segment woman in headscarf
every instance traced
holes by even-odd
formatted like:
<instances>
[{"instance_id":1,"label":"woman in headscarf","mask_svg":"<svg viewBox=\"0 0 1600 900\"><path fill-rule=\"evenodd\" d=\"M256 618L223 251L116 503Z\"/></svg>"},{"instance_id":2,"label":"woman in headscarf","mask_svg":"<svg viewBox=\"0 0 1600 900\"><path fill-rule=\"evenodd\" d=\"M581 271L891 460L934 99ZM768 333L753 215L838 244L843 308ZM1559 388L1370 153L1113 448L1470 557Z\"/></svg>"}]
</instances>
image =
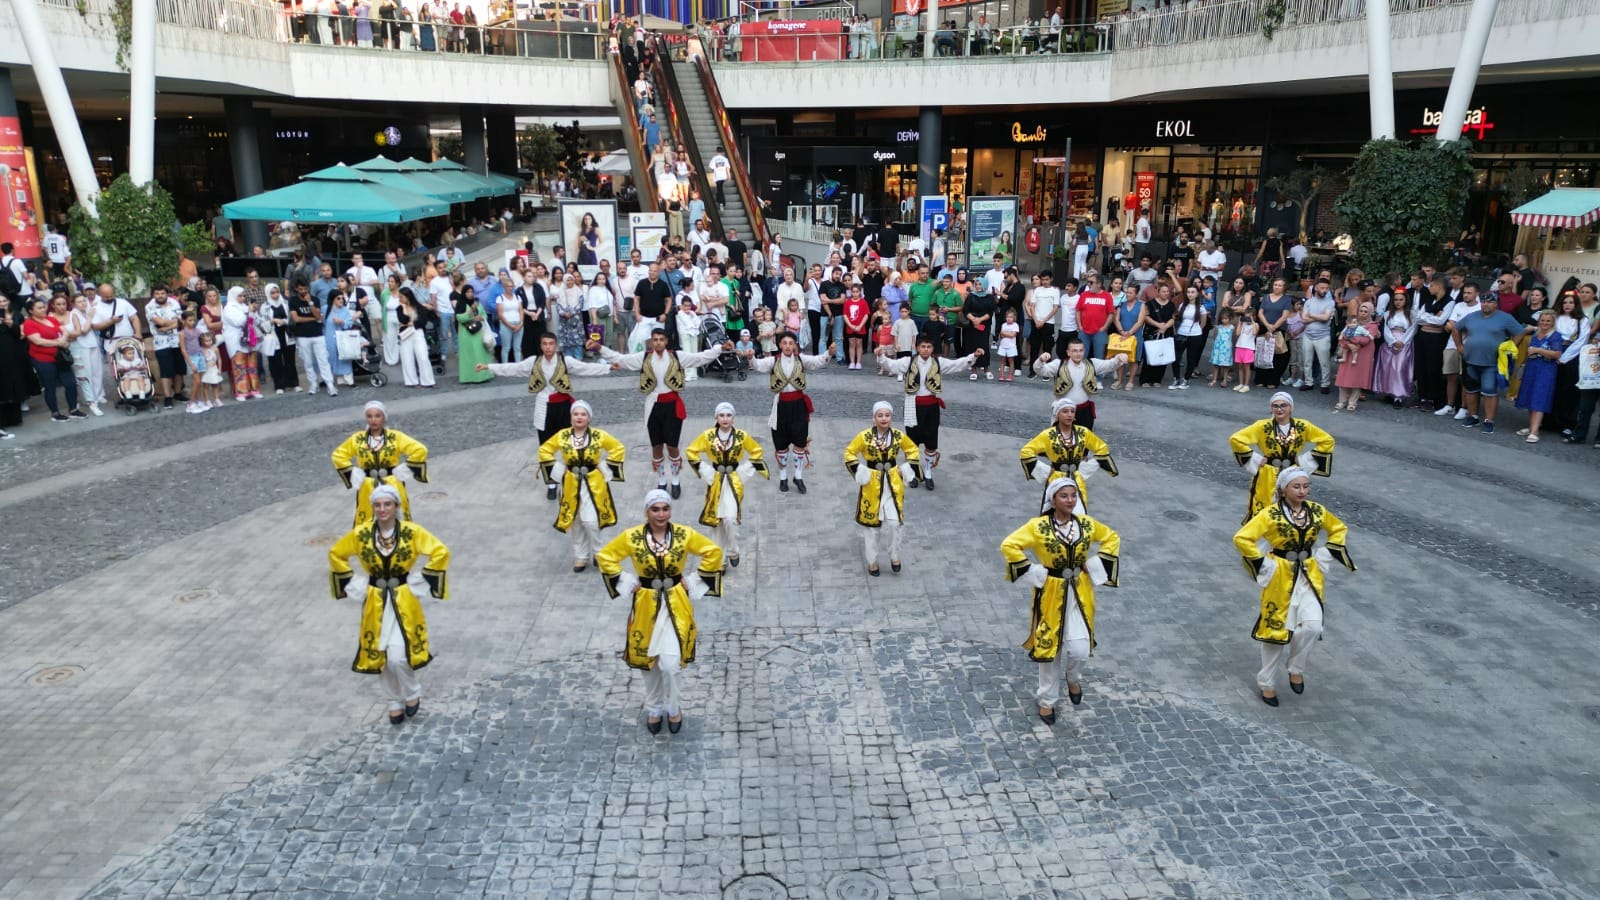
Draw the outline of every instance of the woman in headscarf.
<instances>
[{"instance_id":1,"label":"woman in headscarf","mask_svg":"<svg viewBox=\"0 0 1600 900\"><path fill-rule=\"evenodd\" d=\"M276 394L282 394L287 390L298 392L302 390L299 384L295 341L287 301L276 283L265 284L266 301L259 315L262 320L264 339L261 353L266 357Z\"/></svg>"},{"instance_id":2,"label":"woman in headscarf","mask_svg":"<svg viewBox=\"0 0 1600 900\"><path fill-rule=\"evenodd\" d=\"M357 311L350 307L348 298L343 289L335 289L329 293L327 313L323 324L325 345L330 367L338 384L353 385L353 360L339 358L337 336L339 332L357 328Z\"/></svg>"},{"instance_id":3,"label":"woman in headscarf","mask_svg":"<svg viewBox=\"0 0 1600 900\"><path fill-rule=\"evenodd\" d=\"M257 349L259 342L254 313L243 298L243 287L234 287L228 291L226 304L222 311L222 340L231 362L232 385L237 401L261 398Z\"/></svg>"},{"instance_id":4,"label":"woman in headscarf","mask_svg":"<svg viewBox=\"0 0 1600 900\"><path fill-rule=\"evenodd\" d=\"M1046 482L1062 477L1073 479L1079 504L1075 511L1084 515L1087 506L1086 479L1097 469L1103 469L1113 477L1119 474L1107 444L1088 428L1076 424L1077 405L1067 396L1056 400L1052 407L1053 424L1029 441L1020 451L1020 461L1026 477L1030 480ZM1041 499L1041 511L1048 511L1051 502L1048 492ZM1086 466L1092 453L1096 466Z\"/></svg>"},{"instance_id":5,"label":"woman in headscarf","mask_svg":"<svg viewBox=\"0 0 1600 900\"><path fill-rule=\"evenodd\" d=\"M573 572L583 572L599 547L601 530L617 524L616 508L607 481L624 481L625 447L620 441L604 431L590 427L593 413L587 401L573 400L570 411L570 426L560 429L538 448L538 462L542 478L547 485L559 486L559 503L554 528L571 535L574 558Z\"/></svg>"},{"instance_id":6,"label":"woman in headscarf","mask_svg":"<svg viewBox=\"0 0 1600 900\"><path fill-rule=\"evenodd\" d=\"M347 489L353 486L353 471L360 469L363 477L359 486L354 524L360 527L369 517L368 498L376 487L386 484L394 486L404 519L411 519L409 500L404 484L395 476L395 470L403 463L419 483L428 483L427 464L428 449L421 442L387 425L386 408L382 402L374 400L366 403L364 409L366 428L356 432L336 446L331 454L332 462Z\"/></svg>"},{"instance_id":7,"label":"woman in headscarf","mask_svg":"<svg viewBox=\"0 0 1600 900\"><path fill-rule=\"evenodd\" d=\"M894 407L886 401L878 401L873 408L873 426L854 437L843 451L843 462L857 483L856 522L863 527L864 549L868 573L875 578L880 574L878 562L882 550L887 550L892 572L899 573L902 569L900 551L906 485L915 477L914 465L920 460L917 445L903 432L893 427ZM903 452L905 462L898 462Z\"/></svg>"},{"instance_id":8,"label":"woman in headscarf","mask_svg":"<svg viewBox=\"0 0 1600 900\"><path fill-rule=\"evenodd\" d=\"M1262 666L1257 675L1257 685L1264 703L1275 707L1279 705L1276 688L1285 669L1292 692L1304 693L1304 673L1310 653L1323 632L1324 578L1334 559L1351 571L1357 569L1346 548L1347 525L1324 507L1309 500L1310 480L1306 470L1290 466L1277 475L1274 503L1253 515L1233 537L1247 569L1262 589L1259 614L1251 635L1261 646ZM1327 535L1324 547L1316 546L1323 533ZM1267 543L1271 556L1262 553L1261 543Z\"/></svg>"},{"instance_id":9,"label":"woman in headscarf","mask_svg":"<svg viewBox=\"0 0 1600 900\"><path fill-rule=\"evenodd\" d=\"M1232 435L1229 440L1236 461L1252 475L1247 501L1246 522L1272 503L1275 483L1279 473L1290 467L1298 467L1323 477L1331 476L1331 463L1335 442L1332 436L1307 420L1293 417L1294 400L1291 394L1280 390L1270 397L1270 417L1256 421Z\"/></svg>"},{"instance_id":10,"label":"woman in headscarf","mask_svg":"<svg viewBox=\"0 0 1600 900\"><path fill-rule=\"evenodd\" d=\"M422 573L435 600L448 598L446 575L450 554L447 546L416 523L400 520L401 494L392 483L373 488L363 508L371 518L339 539L328 551L332 594L335 600L345 596L354 574L349 559L356 556L367 575L358 646L352 666L354 672L379 675L388 704L389 723L398 725L419 711L422 688L415 671L432 661L427 628L420 603L407 582L414 567L425 557Z\"/></svg>"},{"instance_id":11,"label":"woman in headscarf","mask_svg":"<svg viewBox=\"0 0 1600 900\"><path fill-rule=\"evenodd\" d=\"M600 550L596 560L610 597L628 597L630 606L623 657L627 665L644 672L646 728L652 734L660 733L664 718L670 733L678 733L682 725L679 678L681 669L694 661L697 639L693 603L707 595L722 596L723 551L715 542L689 527L671 523L672 501L670 493L657 487L645 495L646 523L622 531ZM690 571L690 557L698 557L698 572ZM624 571L624 560L632 562L632 572Z\"/></svg>"},{"instance_id":12,"label":"woman in headscarf","mask_svg":"<svg viewBox=\"0 0 1600 900\"><path fill-rule=\"evenodd\" d=\"M740 558L736 527L742 523L742 504L745 480L758 473L764 478L771 479L760 446L752 436L734 426L735 410L732 404L723 401L715 409L715 426L695 438L685 450L688 463L707 484L706 498L699 518L700 523L713 529L716 542L723 548L729 565L737 568Z\"/></svg>"},{"instance_id":13,"label":"woman in headscarf","mask_svg":"<svg viewBox=\"0 0 1600 900\"><path fill-rule=\"evenodd\" d=\"M1069 700L1076 706L1082 701L1080 673L1094 646L1094 587L1098 585L1118 587L1120 538L1117 532L1081 512L1077 483L1069 476L1058 476L1050 482L1046 492L1048 507L1042 515L1029 519L1000 544L1008 581L1021 582L1032 589L1032 612L1029 636L1022 646L1039 665L1035 696L1041 721L1053 725L1063 679L1067 684Z\"/></svg>"},{"instance_id":14,"label":"woman in headscarf","mask_svg":"<svg viewBox=\"0 0 1600 900\"><path fill-rule=\"evenodd\" d=\"M483 308L472 285L466 283L458 293L452 295L458 339L458 380L462 383L480 383L492 380L493 375L478 368L480 364L486 365L494 361L494 353L484 341L484 330L489 327ZM488 334L495 334L491 328Z\"/></svg>"}]
</instances>

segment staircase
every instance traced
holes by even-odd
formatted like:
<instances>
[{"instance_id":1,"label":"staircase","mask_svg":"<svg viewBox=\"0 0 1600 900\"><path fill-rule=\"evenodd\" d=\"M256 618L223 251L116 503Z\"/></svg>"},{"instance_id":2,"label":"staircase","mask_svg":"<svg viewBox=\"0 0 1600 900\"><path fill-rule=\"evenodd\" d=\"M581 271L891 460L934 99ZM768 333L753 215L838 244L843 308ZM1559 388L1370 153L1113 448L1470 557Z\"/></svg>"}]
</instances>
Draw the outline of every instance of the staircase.
<instances>
[{"instance_id":1,"label":"staircase","mask_svg":"<svg viewBox=\"0 0 1600 900\"><path fill-rule=\"evenodd\" d=\"M711 185L710 161L721 145L734 166L740 165L736 147L729 147L724 143L709 100L702 86L700 74L692 62L681 61L672 63L674 79L681 92L683 104L684 126L691 134L692 143L700 158L693 160L697 170L704 174L707 183ZM740 239L749 242L755 233L737 182L731 175L729 181L724 187L726 202L718 208L721 227L735 229ZM713 195L705 197L708 208L716 204ZM720 240L724 235L720 233L714 236Z\"/></svg>"}]
</instances>

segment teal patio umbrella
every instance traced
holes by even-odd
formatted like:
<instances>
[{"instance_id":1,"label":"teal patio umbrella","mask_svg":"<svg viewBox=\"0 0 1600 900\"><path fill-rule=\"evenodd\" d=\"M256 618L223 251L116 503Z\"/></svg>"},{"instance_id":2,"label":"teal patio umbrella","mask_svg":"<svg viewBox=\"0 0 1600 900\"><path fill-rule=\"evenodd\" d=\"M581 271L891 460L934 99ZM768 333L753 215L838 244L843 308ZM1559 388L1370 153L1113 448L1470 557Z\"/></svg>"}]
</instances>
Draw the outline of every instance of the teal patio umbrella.
<instances>
[{"instance_id":1,"label":"teal patio umbrella","mask_svg":"<svg viewBox=\"0 0 1600 900\"><path fill-rule=\"evenodd\" d=\"M448 214L448 203L433 197L381 183L370 175L341 164L305 176L294 184L224 204L224 213L234 221L276 221L379 224L401 223Z\"/></svg>"},{"instance_id":2,"label":"teal patio umbrella","mask_svg":"<svg viewBox=\"0 0 1600 900\"><path fill-rule=\"evenodd\" d=\"M446 159L441 159L424 165L430 170L438 172L451 172L483 182L489 192L479 195L484 197L502 196L516 192L522 183L520 179L494 172L483 174L476 173L457 161Z\"/></svg>"},{"instance_id":3,"label":"teal patio umbrella","mask_svg":"<svg viewBox=\"0 0 1600 900\"><path fill-rule=\"evenodd\" d=\"M441 199L450 204L467 202L480 196L477 185L447 177L446 173L436 172L413 160L398 162L379 156L353 165L352 168L373 174L383 181L396 185L408 185L407 189Z\"/></svg>"}]
</instances>

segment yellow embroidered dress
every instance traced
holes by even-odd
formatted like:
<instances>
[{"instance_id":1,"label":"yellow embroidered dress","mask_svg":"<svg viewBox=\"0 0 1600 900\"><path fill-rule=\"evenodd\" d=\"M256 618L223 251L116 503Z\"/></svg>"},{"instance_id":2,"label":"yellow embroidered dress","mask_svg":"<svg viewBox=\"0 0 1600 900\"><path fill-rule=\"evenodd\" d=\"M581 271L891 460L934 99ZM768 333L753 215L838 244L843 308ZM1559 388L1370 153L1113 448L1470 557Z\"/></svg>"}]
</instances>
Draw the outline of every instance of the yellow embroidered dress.
<instances>
[{"instance_id":1,"label":"yellow embroidered dress","mask_svg":"<svg viewBox=\"0 0 1600 900\"><path fill-rule=\"evenodd\" d=\"M760 446L745 430L734 428L725 439L714 426L694 439L685 450L688 463L698 469L703 461L710 467L711 474L699 523L715 528L723 518L731 516L735 522L742 523L743 479L758 473L764 478L771 478Z\"/></svg>"},{"instance_id":2,"label":"yellow embroidered dress","mask_svg":"<svg viewBox=\"0 0 1600 900\"><path fill-rule=\"evenodd\" d=\"M1096 465L1114 477L1119 473L1106 442L1084 426L1073 425L1070 436L1055 426L1048 428L1024 445L1020 452L1020 461L1026 477L1046 484L1057 475L1068 475L1074 480L1082 509L1087 510L1086 478L1095 470L1084 465L1092 453ZM1042 508L1048 508L1048 498L1042 500Z\"/></svg>"},{"instance_id":3,"label":"yellow embroidered dress","mask_svg":"<svg viewBox=\"0 0 1600 900\"><path fill-rule=\"evenodd\" d=\"M1246 521L1273 502L1277 476L1286 468L1298 466L1315 475L1326 477L1331 475L1331 464L1335 441L1332 436L1307 420L1292 417L1286 428L1280 429L1271 417L1253 423L1229 437L1230 447L1238 463L1253 474L1247 504Z\"/></svg>"},{"instance_id":4,"label":"yellow embroidered dress","mask_svg":"<svg viewBox=\"0 0 1600 900\"><path fill-rule=\"evenodd\" d=\"M886 486L892 502L896 521L903 522L905 478L897 461L903 451L907 465L919 462L919 452L915 443L899 429L890 428L885 435L879 435L875 428L869 428L852 439L843 451L844 464L859 485L856 512L856 523L874 529L883 524L883 494ZM868 470L868 477L863 481L860 471L863 466Z\"/></svg>"},{"instance_id":5,"label":"yellow embroidered dress","mask_svg":"<svg viewBox=\"0 0 1600 900\"><path fill-rule=\"evenodd\" d=\"M408 494L404 482L394 476L394 472L403 462L419 483L428 483L427 462L428 450L421 442L395 429L385 428L376 439L365 429L353 434L334 448L331 457L335 468L347 489L353 486L353 474L359 469L363 476L358 490L353 525L358 526L370 521L372 517L368 499L374 487L380 484L391 484L400 495L401 517L408 521L411 517Z\"/></svg>"},{"instance_id":6,"label":"yellow embroidered dress","mask_svg":"<svg viewBox=\"0 0 1600 900\"><path fill-rule=\"evenodd\" d=\"M576 443L570 426L555 433L538 450L538 461L542 479L547 483L560 483L561 489L555 528L565 534L581 513L585 501L593 503L597 523L601 528L615 525L617 521L615 506L607 481L606 466L611 472L610 480L624 482L625 446L617 439L597 428L587 428L587 441L581 447Z\"/></svg>"},{"instance_id":7,"label":"yellow embroidered dress","mask_svg":"<svg viewBox=\"0 0 1600 900\"><path fill-rule=\"evenodd\" d=\"M1036 662L1053 661L1060 651L1066 627L1065 617L1075 597L1093 649L1095 607L1094 582L1098 580L1110 587L1118 587L1120 563L1120 538L1117 532L1087 515L1073 515L1077 529L1063 530L1057 527L1053 514L1046 514L1029 520L1007 537L1000 547L1006 566L1006 579L1013 582L1024 575L1035 560L1047 570L1044 584L1033 591L1031 623L1029 637L1022 645ZM1065 538L1067 533L1073 534L1070 542Z\"/></svg>"},{"instance_id":8,"label":"yellow embroidered dress","mask_svg":"<svg viewBox=\"0 0 1600 900\"><path fill-rule=\"evenodd\" d=\"M1251 634L1254 639L1265 643L1288 644L1298 622L1297 607L1310 602L1324 603L1325 569L1335 560L1353 572L1356 567L1345 546L1347 527L1339 518L1319 504L1307 500L1303 505L1307 515L1303 524L1294 523L1281 504L1274 503L1254 515L1234 536L1234 542L1247 568L1261 586L1260 613ZM1317 549L1316 542L1324 531L1327 536L1325 549ZM1262 552L1259 544L1264 541L1269 546L1270 556Z\"/></svg>"},{"instance_id":9,"label":"yellow embroidered dress","mask_svg":"<svg viewBox=\"0 0 1600 900\"><path fill-rule=\"evenodd\" d=\"M722 585L723 551L715 542L689 527L671 524L666 548L658 552L650 543L647 524L626 529L611 540L597 554L598 566L611 597L620 596L624 561L630 560L639 584L632 591L623 657L628 666L646 671L654 666L663 642L675 635L683 665L694 662L697 636L692 603L684 578L690 556L698 557L698 576L709 596L721 597Z\"/></svg>"},{"instance_id":10,"label":"yellow embroidered dress","mask_svg":"<svg viewBox=\"0 0 1600 900\"><path fill-rule=\"evenodd\" d=\"M406 646L410 667L419 670L432 659L422 607L407 583L408 574L421 558L428 558L422 573L434 598L444 600L449 596L446 576L450 555L447 546L416 523L397 521L394 549L385 555L377 543L373 521L357 527L334 544L328 554L333 598L344 597L354 573L348 559L356 557L369 578L362 611L358 649L351 668L358 673L377 674L384 669L391 630L398 628Z\"/></svg>"}]
</instances>

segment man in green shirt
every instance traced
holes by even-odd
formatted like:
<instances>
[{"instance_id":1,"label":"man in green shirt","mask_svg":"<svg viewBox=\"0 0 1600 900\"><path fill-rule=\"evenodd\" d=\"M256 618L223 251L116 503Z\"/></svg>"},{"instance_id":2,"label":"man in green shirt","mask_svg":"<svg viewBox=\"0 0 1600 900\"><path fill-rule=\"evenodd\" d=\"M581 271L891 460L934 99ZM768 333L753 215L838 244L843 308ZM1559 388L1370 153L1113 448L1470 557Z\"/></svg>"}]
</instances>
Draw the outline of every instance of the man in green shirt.
<instances>
[{"instance_id":1,"label":"man in green shirt","mask_svg":"<svg viewBox=\"0 0 1600 900\"><path fill-rule=\"evenodd\" d=\"M940 352L947 342L953 343L958 333L956 327L956 317L963 305L963 296L954 288L952 276L944 274L934 292L933 302L939 313L930 324L929 332L934 336L935 353ZM935 332L932 327L936 322L940 328Z\"/></svg>"},{"instance_id":2,"label":"man in green shirt","mask_svg":"<svg viewBox=\"0 0 1600 900\"><path fill-rule=\"evenodd\" d=\"M916 324L919 337L926 333L936 285L929 281L929 269L925 266L917 266L915 280L908 288L908 302L912 319Z\"/></svg>"}]
</instances>

